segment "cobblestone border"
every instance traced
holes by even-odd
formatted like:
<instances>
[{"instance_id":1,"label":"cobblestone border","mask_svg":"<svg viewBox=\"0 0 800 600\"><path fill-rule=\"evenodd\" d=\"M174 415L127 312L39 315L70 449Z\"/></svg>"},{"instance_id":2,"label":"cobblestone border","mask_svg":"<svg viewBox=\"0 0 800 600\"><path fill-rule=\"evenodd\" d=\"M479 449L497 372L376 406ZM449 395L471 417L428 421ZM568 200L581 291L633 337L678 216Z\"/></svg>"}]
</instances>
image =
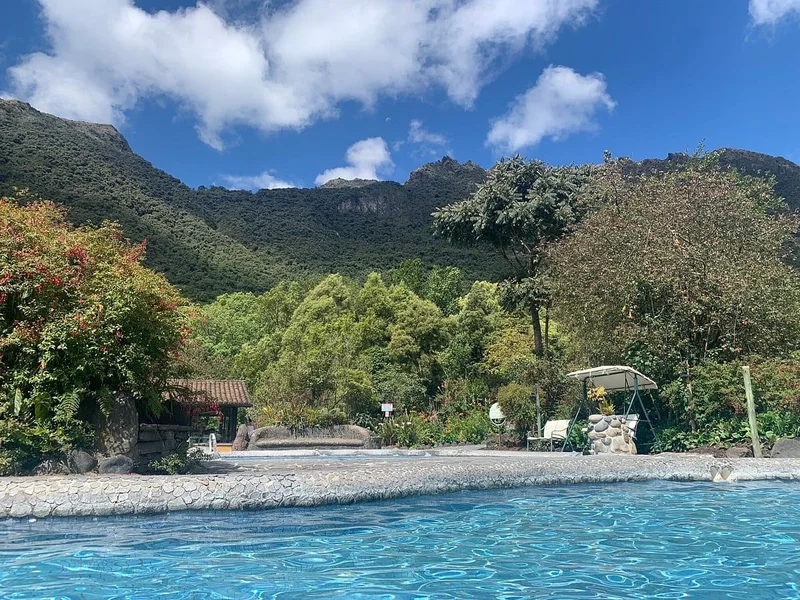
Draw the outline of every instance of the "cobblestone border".
<instances>
[{"instance_id":1,"label":"cobblestone border","mask_svg":"<svg viewBox=\"0 0 800 600\"><path fill-rule=\"evenodd\" d=\"M463 490L562 484L641 481L654 479L688 481L800 480L800 459L716 459L704 456L673 455L647 456L593 456L551 457L498 452L493 455L389 459L305 461L282 459L259 461L236 473L177 476L56 476L0 478L0 518L141 514L188 510L238 510L348 503Z\"/></svg>"}]
</instances>

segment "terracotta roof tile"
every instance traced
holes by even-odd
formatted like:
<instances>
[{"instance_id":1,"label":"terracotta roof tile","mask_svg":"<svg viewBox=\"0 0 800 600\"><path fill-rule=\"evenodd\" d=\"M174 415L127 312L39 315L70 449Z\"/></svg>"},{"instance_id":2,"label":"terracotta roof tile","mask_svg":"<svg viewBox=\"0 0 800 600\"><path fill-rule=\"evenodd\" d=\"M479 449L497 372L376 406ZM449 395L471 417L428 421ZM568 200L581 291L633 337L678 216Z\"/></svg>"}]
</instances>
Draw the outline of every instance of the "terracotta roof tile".
<instances>
[{"instance_id":1,"label":"terracotta roof tile","mask_svg":"<svg viewBox=\"0 0 800 600\"><path fill-rule=\"evenodd\" d=\"M251 407L252 405L246 382L242 380L206 380L184 379L167 380L172 392L167 392L166 396L175 398L179 402L185 404L201 403L208 399L217 403L221 406Z\"/></svg>"}]
</instances>

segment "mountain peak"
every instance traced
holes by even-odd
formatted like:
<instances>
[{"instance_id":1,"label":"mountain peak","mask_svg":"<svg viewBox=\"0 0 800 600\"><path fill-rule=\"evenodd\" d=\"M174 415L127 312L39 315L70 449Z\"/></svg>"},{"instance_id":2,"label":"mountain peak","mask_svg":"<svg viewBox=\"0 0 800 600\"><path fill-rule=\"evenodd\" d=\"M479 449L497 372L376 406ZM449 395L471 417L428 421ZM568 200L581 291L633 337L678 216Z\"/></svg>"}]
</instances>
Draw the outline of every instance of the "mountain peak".
<instances>
[{"instance_id":1,"label":"mountain peak","mask_svg":"<svg viewBox=\"0 0 800 600\"><path fill-rule=\"evenodd\" d=\"M471 192L475 185L484 181L486 174L484 169L471 161L461 163L448 155L437 161L425 164L412 172L405 184L412 187L431 183L435 181L452 183L457 181L465 185L465 192Z\"/></svg>"},{"instance_id":2,"label":"mountain peak","mask_svg":"<svg viewBox=\"0 0 800 600\"><path fill-rule=\"evenodd\" d=\"M66 129L71 129L89 137L96 141L112 147L118 151L132 153L130 146L122 134L112 125L65 119L41 112L26 102L15 99L0 99L0 119L7 119L12 120L18 124L25 123L31 124L35 123L53 130Z\"/></svg>"},{"instance_id":3,"label":"mountain peak","mask_svg":"<svg viewBox=\"0 0 800 600\"><path fill-rule=\"evenodd\" d=\"M357 178L353 179L334 178L318 186L320 188L327 189L356 188L365 187L379 182L378 180L364 179Z\"/></svg>"}]
</instances>

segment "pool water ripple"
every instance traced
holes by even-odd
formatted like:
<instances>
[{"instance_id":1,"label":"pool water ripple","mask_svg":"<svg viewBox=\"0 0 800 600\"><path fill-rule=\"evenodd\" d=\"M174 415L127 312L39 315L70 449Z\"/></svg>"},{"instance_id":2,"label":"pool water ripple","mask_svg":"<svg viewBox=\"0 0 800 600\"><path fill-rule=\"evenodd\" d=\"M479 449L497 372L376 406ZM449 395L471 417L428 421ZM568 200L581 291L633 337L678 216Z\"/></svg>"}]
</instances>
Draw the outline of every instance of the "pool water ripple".
<instances>
[{"instance_id":1,"label":"pool water ripple","mask_svg":"<svg viewBox=\"0 0 800 600\"><path fill-rule=\"evenodd\" d=\"M388 600L477 598L628 599L661 598L798 598L800 577L800 483L694 484L666 482L590 485L470 492L354 505L241 513L188 512L153 516L0 522L0 599L205 599L376 598Z\"/></svg>"}]
</instances>

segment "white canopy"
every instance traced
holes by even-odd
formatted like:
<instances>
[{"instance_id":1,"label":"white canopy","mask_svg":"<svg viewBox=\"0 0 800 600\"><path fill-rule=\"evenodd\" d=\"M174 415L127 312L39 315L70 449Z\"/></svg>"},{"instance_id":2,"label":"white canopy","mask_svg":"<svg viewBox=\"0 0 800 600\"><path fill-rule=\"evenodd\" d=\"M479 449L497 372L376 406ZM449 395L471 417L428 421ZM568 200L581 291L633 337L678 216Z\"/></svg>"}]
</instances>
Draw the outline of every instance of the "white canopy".
<instances>
[{"instance_id":1,"label":"white canopy","mask_svg":"<svg viewBox=\"0 0 800 600\"><path fill-rule=\"evenodd\" d=\"M657 389L657 384L651 379L629 366L602 366L573 372L566 375L580 381L589 382L595 386L603 386L607 392L626 390L632 390L634 383L634 375L638 380L638 387L643 390L650 389Z\"/></svg>"}]
</instances>

